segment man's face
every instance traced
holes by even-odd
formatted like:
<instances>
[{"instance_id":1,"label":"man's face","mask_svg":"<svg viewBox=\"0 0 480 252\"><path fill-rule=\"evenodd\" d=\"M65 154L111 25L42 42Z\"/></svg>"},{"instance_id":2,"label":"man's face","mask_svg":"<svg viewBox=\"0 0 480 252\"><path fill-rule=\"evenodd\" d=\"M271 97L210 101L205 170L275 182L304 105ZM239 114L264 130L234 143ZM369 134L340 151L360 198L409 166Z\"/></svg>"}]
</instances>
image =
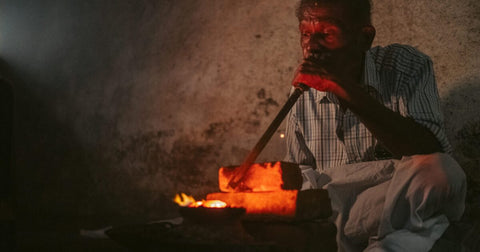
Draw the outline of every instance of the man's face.
<instances>
[{"instance_id":1,"label":"man's face","mask_svg":"<svg viewBox=\"0 0 480 252\"><path fill-rule=\"evenodd\" d=\"M299 27L301 35L301 45L303 52L304 59L308 59L320 62L330 62L332 57L337 57L348 52L352 54L356 47L353 39L355 35L352 29L351 21L349 21L346 11L340 5L328 4L330 5L320 4L318 6L308 7L302 11L303 16L300 22Z\"/></svg>"}]
</instances>

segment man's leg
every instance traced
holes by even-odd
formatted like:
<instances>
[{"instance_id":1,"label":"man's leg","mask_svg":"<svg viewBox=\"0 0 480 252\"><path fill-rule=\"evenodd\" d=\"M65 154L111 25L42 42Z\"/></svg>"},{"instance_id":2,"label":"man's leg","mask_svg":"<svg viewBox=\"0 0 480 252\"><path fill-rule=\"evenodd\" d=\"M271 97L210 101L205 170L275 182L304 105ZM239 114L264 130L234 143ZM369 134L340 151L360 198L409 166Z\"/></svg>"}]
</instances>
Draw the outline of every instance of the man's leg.
<instances>
[{"instance_id":1,"label":"man's leg","mask_svg":"<svg viewBox=\"0 0 480 252\"><path fill-rule=\"evenodd\" d=\"M366 251L428 251L442 234L448 226L448 220L458 220L463 215L466 190L465 174L459 165L449 155L437 153L428 155L417 155L403 158L395 167L395 171L385 198L385 203L382 217L380 221L378 236L371 238Z\"/></svg>"},{"instance_id":2,"label":"man's leg","mask_svg":"<svg viewBox=\"0 0 480 252\"><path fill-rule=\"evenodd\" d=\"M323 185L328 190L332 205L332 209L336 214L335 220L337 228L337 239L338 251L362 251L367 244L368 237L377 233L379 220L382 213L387 189L394 172L397 160L383 160L344 165L333 168L319 175L317 179L317 185Z\"/></svg>"}]
</instances>

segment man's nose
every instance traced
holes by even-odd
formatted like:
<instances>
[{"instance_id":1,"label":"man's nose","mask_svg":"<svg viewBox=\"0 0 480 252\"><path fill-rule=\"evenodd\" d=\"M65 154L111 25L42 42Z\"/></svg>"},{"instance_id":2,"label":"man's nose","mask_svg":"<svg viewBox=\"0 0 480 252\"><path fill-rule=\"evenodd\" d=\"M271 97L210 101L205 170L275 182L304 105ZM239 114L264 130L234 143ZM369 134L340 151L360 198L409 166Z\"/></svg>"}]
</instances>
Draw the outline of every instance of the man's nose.
<instances>
[{"instance_id":1,"label":"man's nose","mask_svg":"<svg viewBox=\"0 0 480 252\"><path fill-rule=\"evenodd\" d=\"M309 38L306 44L306 49L310 51L311 50L317 50L322 48L322 46L321 42L323 38L320 34L312 34Z\"/></svg>"}]
</instances>

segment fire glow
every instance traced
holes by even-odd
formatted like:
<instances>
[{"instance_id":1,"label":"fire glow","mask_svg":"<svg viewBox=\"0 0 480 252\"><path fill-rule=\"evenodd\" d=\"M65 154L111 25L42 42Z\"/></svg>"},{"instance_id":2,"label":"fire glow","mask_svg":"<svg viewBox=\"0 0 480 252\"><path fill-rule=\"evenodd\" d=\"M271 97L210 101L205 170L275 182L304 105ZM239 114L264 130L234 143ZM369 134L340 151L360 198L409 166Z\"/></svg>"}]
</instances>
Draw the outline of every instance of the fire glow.
<instances>
[{"instance_id":1,"label":"fire glow","mask_svg":"<svg viewBox=\"0 0 480 252\"><path fill-rule=\"evenodd\" d=\"M181 194L176 194L174 201L176 203L180 206L184 207L199 208L197 207L214 208L224 208L228 205L224 202L219 200L207 200L197 201L191 196L187 195L183 193L179 193Z\"/></svg>"}]
</instances>

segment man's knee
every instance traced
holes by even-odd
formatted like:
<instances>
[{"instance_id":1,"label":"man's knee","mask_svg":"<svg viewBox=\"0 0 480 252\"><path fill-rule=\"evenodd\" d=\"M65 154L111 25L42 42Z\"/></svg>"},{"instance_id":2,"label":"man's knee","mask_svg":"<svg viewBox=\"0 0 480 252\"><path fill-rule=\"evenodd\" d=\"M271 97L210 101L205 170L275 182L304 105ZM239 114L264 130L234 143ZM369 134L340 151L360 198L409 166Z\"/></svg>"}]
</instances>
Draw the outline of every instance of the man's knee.
<instances>
[{"instance_id":1,"label":"man's knee","mask_svg":"<svg viewBox=\"0 0 480 252\"><path fill-rule=\"evenodd\" d=\"M432 209L439 207L446 210L446 214L451 218L455 219L460 217L463 212L466 190L466 176L459 164L449 155L442 153L436 153L425 155L416 155L411 157L413 164L411 168L414 173L408 192L406 197L421 197L417 200L427 200L428 204L438 205Z\"/></svg>"},{"instance_id":2,"label":"man's knee","mask_svg":"<svg viewBox=\"0 0 480 252\"><path fill-rule=\"evenodd\" d=\"M456 191L461 191L461 189L465 187L466 182L466 178L465 174L460 166L450 155L442 153L432 153L434 154L422 155L415 155L411 157L413 162L413 168L415 173L415 177L420 180L425 184L431 186L439 187L447 186Z\"/></svg>"}]
</instances>

